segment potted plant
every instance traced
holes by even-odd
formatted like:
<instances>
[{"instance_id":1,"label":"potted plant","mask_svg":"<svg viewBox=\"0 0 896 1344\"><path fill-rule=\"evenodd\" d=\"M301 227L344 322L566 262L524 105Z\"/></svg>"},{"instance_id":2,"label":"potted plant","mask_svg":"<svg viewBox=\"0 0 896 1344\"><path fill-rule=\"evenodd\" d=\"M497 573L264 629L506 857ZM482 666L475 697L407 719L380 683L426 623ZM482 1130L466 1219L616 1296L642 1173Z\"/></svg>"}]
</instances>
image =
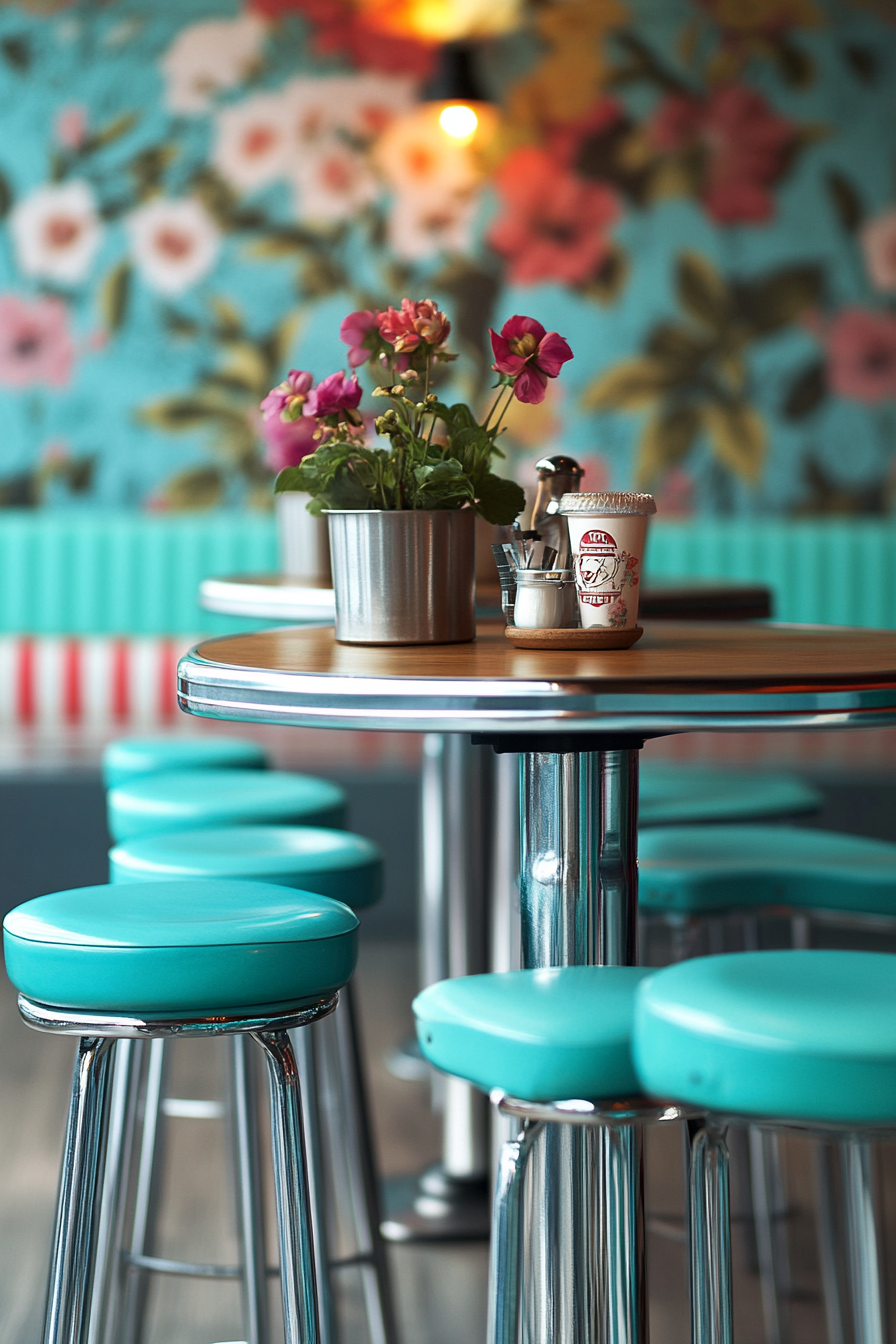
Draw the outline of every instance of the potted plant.
<instances>
[{"instance_id":1,"label":"potted plant","mask_svg":"<svg viewBox=\"0 0 896 1344\"><path fill-rule=\"evenodd\" d=\"M430 387L434 368L457 357L446 348L451 324L432 300L402 300L400 309L354 312L343 320L340 331L352 373L334 372L315 386L311 374L295 370L261 403L265 419L277 417L283 423L314 420L315 451L279 474L274 489L309 494L308 512L328 517L336 604L336 638L348 643L454 643L474 638L474 521L477 514L492 524L511 524L526 503L521 486L492 472L502 421L511 397L536 404L572 353L566 341L531 318L511 317L500 333L491 332L498 392L481 424L466 403L446 404ZM368 443L368 421L360 411L362 391L356 370L366 363L378 381L371 394L390 403L372 422L381 443Z\"/></svg>"}]
</instances>

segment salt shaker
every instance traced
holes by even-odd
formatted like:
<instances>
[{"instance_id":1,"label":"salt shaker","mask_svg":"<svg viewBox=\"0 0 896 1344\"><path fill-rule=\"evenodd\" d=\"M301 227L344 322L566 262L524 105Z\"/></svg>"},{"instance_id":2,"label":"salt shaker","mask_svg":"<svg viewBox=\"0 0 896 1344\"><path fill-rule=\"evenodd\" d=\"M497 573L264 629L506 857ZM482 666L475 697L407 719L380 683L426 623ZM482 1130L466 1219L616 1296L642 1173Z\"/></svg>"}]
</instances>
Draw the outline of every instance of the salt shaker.
<instances>
[{"instance_id":1,"label":"salt shaker","mask_svg":"<svg viewBox=\"0 0 896 1344\"><path fill-rule=\"evenodd\" d=\"M539 570L519 569L516 575L516 596L513 615L513 623L516 629L564 629L578 625L578 608L574 577L572 569L552 570Z\"/></svg>"}]
</instances>

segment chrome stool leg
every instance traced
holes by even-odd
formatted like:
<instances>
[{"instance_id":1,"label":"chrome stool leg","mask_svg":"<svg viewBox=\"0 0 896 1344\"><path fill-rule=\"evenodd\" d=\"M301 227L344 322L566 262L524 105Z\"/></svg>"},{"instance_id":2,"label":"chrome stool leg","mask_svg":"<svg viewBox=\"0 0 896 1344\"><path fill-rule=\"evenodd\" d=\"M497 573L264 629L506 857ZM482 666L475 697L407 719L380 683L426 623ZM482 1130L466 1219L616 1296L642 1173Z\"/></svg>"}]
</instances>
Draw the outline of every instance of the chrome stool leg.
<instances>
[{"instance_id":1,"label":"chrome stool leg","mask_svg":"<svg viewBox=\"0 0 896 1344\"><path fill-rule=\"evenodd\" d=\"M84 1036L79 1042L73 1078L65 1142L43 1336L44 1344L86 1344L96 1233L111 1040Z\"/></svg>"},{"instance_id":2,"label":"chrome stool leg","mask_svg":"<svg viewBox=\"0 0 896 1344\"><path fill-rule=\"evenodd\" d=\"M880 1225L875 1174L874 1153L871 1142L866 1138L852 1134L843 1137L840 1144L845 1188L847 1257L854 1326L854 1338L862 1344L888 1344L889 1338L886 1296L886 1279L882 1264L880 1239L878 1231Z\"/></svg>"},{"instance_id":3,"label":"chrome stool leg","mask_svg":"<svg viewBox=\"0 0 896 1344\"><path fill-rule=\"evenodd\" d=\"M501 1149L495 1190L491 1240L492 1250L489 1280L489 1311L487 1344L518 1344L522 1288L521 1273L523 1254L523 1186L525 1172L534 1139L543 1126L525 1121L517 1139L505 1142Z\"/></svg>"},{"instance_id":4,"label":"chrome stool leg","mask_svg":"<svg viewBox=\"0 0 896 1344\"><path fill-rule=\"evenodd\" d=\"M837 1228L839 1223L837 1196L836 1145L820 1139L814 1144L815 1156L817 1200L817 1237L827 1332L827 1344L847 1344L844 1313L843 1272Z\"/></svg>"},{"instance_id":5,"label":"chrome stool leg","mask_svg":"<svg viewBox=\"0 0 896 1344\"><path fill-rule=\"evenodd\" d=\"M724 1130L710 1122L696 1126L692 1132L690 1175L690 1230L692 1333L693 1344L733 1344L728 1156Z\"/></svg>"},{"instance_id":6,"label":"chrome stool leg","mask_svg":"<svg viewBox=\"0 0 896 1344\"><path fill-rule=\"evenodd\" d=\"M122 1344L138 1344L142 1337L149 1285L145 1260L153 1256L155 1248L162 1150L164 1139L164 1121L162 1109L167 1063L164 1039L153 1039L149 1047L143 1103L143 1123L139 1150L135 1192L129 1245L123 1256L125 1269L121 1334Z\"/></svg>"},{"instance_id":7,"label":"chrome stool leg","mask_svg":"<svg viewBox=\"0 0 896 1344\"><path fill-rule=\"evenodd\" d=\"M276 1030L253 1033L265 1053L268 1066L271 1097L271 1123L279 1226L281 1281L286 1344L320 1344L315 1277L315 1259L311 1229L311 1210L305 1154L299 1074L288 1031Z\"/></svg>"},{"instance_id":8,"label":"chrome stool leg","mask_svg":"<svg viewBox=\"0 0 896 1344\"><path fill-rule=\"evenodd\" d=\"M237 1217L240 1247L241 1283L246 1344L268 1344L268 1317L263 1194L258 1127L258 1099L253 1069L254 1057L249 1052L245 1035L235 1034L230 1039L230 1083Z\"/></svg>"},{"instance_id":9,"label":"chrome stool leg","mask_svg":"<svg viewBox=\"0 0 896 1344\"><path fill-rule=\"evenodd\" d=\"M292 1041L298 1073L302 1110L303 1140L307 1153L307 1177L309 1207L314 1246L314 1264L317 1301L317 1327L321 1344L335 1344L335 1324L329 1267L330 1257L330 1235L326 1184L324 1172L318 1058L318 1036L314 1030L295 1031Z\"/></svg>"}]
</instances>

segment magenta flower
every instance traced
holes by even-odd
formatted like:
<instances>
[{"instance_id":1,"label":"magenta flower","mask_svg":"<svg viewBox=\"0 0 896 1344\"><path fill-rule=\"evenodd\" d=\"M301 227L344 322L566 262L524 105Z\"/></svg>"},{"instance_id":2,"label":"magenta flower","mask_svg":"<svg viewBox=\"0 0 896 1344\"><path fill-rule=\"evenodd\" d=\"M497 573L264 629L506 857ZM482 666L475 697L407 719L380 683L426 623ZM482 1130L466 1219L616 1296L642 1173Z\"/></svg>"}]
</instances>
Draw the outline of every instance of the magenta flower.
<instances>
[{"instance_id":1,"label":"magenta flower","mask_svg":"<svg viewBox=\"0 0 896 1344\"><path fill-rule=\"evenodd\" d=\"M294 421L283 421L278 414L262 421L261 430L265 445L265 459L268 466L277 473L288 467L298 465L304 457L313 452L317 446L314 436L316 431L315 422L309 418L301 417Z\"/></svg>"},{"instance_id":2,"label":"magenta flower","mask_svg":"<svg viewBox=\"0 0 896 1344\"><path fill-rule=\"evenodd\" d=\"M38 383L61 387L69 383L76 351L68 327L68 316L65 304L57 298L45 298L29 301L11 293L0 294L0 385L18 388Z\"/></svg>"},{"instance_id":3,"label":"magenta flower","mask_svg":"<svg viewBox=\"0 0 896 1344\"><path fill-rule=\"evenodd\" d=\"M313 382L313 377L311 373L291 369L286 380L270 391L259 405L266 422L276 418L288 423L297 419L301 414Z\"/></svg>"},{"instance_id":4,"label":"magenta flower","mask_svg":"<svg viewBox=\"0 0 896 1344\"><path fill-rule=\"evenodd\" d=\"M309 393L303 409L304 416L317 417L332 415L345 411L354 411L359 404L362 394L362 389L356 375L349 377L341 370L324 379Z\"/></svg>"},{"instance_id":5,"label":"magenta flower","mask_svg":"<svg viewBox=\"0 0 896 1344\"><path fill-rule=\"evenodd\" d=\"M399 353L408 353L414 351L424 342L435 347L443 344L450 332L450 322L445 313L439 310L433 300L414 301L403 298L400 311L391 306L377 315L376 321L381 335Z\"/></svg>"},{"instance_id":6,"label":"magenta flower","mask_svg":"<svg viewBox=\"0 0 896 1344\"><path fill-rule=\"evenodd\" d=\"M490 328L490 335L495 361L492 367L497 372L513 379L513 394L521 403L538 404L544 400L548 379L557 377L564 363L574 357L567 341L556 332L548 333L536 319L515 315L503 325L500 335Z\"/></svg>"},{"instance_id":7,"label":"magenta flower","mask_svg":"<svg viewBox=\"0 0 896 1344\"><path fill-rule=\"evenodd\" d=\"M340 340L349 346L348 360L351 367L355 368L367 362L377 342L370 337L377 332L377 317L371 310L360 310L346 316L340 326Z\"/></svg>"},{"instance_id":8,"label":"magenta flower","mask_svg":"<svg viewBox=\"0 0 896 1344\"><path fill-rule=\"evenodd\" d=\"M854 306L841 309L831 323L826 336L828 360L827 375L832 390L841 396L873 405L885 399L896 397L896 317L886 312L869 311Z\"/></svg>"}]
</instances>

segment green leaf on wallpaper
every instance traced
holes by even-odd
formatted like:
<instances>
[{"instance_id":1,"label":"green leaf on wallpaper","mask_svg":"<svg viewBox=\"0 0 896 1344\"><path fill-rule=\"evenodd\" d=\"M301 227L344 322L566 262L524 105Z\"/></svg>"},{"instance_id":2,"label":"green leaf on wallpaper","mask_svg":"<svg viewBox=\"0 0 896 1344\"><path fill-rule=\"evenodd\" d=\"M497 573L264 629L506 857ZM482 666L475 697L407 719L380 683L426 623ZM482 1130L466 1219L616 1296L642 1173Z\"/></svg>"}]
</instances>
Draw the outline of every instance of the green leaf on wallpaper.
<instances>
[{"instance_id":1,"label":"green leaf on wallpaper","mask_svg":"<svg viewBox=\"0 0 896 1344\"><path fill-rule=\"evenodd\" d=\"M249 243L245 249L247 255L260 259L274 260L293 257L300 255L315 247L318 241L310 232L298 227L269 228L258 238Z\"/></svg>"},{"instance_id":2,"label":"green leaf on wallpaper","mask_svg":"<svg viewBox=\"0 0 896 1344\"><path fill-rule=\"evenodd\" d=\"M182 395L164 398L139 408L137 415L142 422L169 433L189 432L201 427L207 427L219 414L220 408L197 396Z\"/></svg>"},{"instance_id":3,"label":"green leaf on wallpaper","mask_svg":"<svg viewBox=\"0 0 896 1344\"><path fill-rule=\"evenodd\" d=\"M216 338L226 341L231 341L241 337L243 330L242 316L236 305L226 297L218 295L213 295L208 298L208 303L214 317Z\"/></svg>"},{"instance_id":4,"label":"green leaf on wallpaper","mask_svg":"<svg viewBox=\"0 0 896 1344\"><path fill-rule=\"evenodd\" d=\"M849 233L855 232L862 224L865 212L861 199L855 187L846 176L832 169L826 176L826 185L836 212L843 227Z\"/></svg>"},{"instance_id":5,"label":"green leaf on wallpaper","mask_svg":"<svg viewBox=\"0 0 896 1344\"><path fill-rule=\"evenodd\" d=\"M669 375L682 380L695 376L703 362L715 349L716 341L712 336L698 333L692 328L669 322L661 322L649 333L645 348L648 355L655 357L666 365Z\"/></svg>"},{"instance_id":6,"label":"green leaf on wallpaper","mask_svg":"<svg viewBox=\"0 0 896 1344\"><path fill-rule=\"evenodd\" d=\"M782 407L783 415L790 420L799 420L814 411L823 401L827 392L826 368L821 360L810 365L797 375L790 387Z\"/></svg>"},{"instance_id":7,"label":"green leaf on wallpaper","mask_svg":"<svg viewBox=\"0 0 896 1344\"><path fill-rule=\"evenodd\" d=\"M138 200L143 201L152 195L160 186L166 170L178 154L173 144L161 144L146 148L135 156L128 165L134 183L135 193Z\"/></svg>"},{"instance_id":8,"label":"green leaf on wallpaper","mask_svg":"<svg viewBox=\"0 0 896 1344\"><path fill-rule=\"evenodd\" d=\"M847 45L842 50L843 57L855 75L864 83L872 83L878 76L880 67L877 55L872 49L853 45Z\"/></svg>"},{"instance_id":9,"label":"green leaf on wallpaper","mask_svg":"<svg viewBox=\"0 0 896 1344\"><path fill-rule=\"evenodd\" d=\"M644 486L651 485L663 471L680 463L687 456L702 425L701 413L698 407L686 405L677 407L664 408L646 421L639 444L637 468L638 484Z\"/></svg>"},{"instance_id":10,"label":"green leaf on wallpaper","mask_svg":"<svg viewBox=\"0 0 896 1344\"><path fill-rule=\"evenodd\" d=\"M162 319L166 329L171 335L182 338L194 338L200 333L200 325L193 319L185 316L172 307L165 306L162 310Z\"/></svg>"},{"instance_id":11,"label":"green leaf on wallpaper","mask_svg":"<svg viewBox=\"0 0 896 1344\"><path fill-rule=\"evenodd\" d=\"M766 335L779 330L793 322L806 310L820 302L823 284L823 271L819 265L809 264L782 268L751 282L739 283L736 288L739 313L756 336Z\"/></svg>"},{"instance_id":12,"label":"green leaf on wallpaper","mask_svg":"<svg viewBox=\"0 0 896 1344\"><path fill-rule=\"evenodd\" d=\"M813 82L815 73L813 63L807 54L797 45L780 34L768 43L769 53L777 65L783 79L792 88L805 88Z\"/></svg>"},{"instance_id":13,"label":"green leaf on wallpaper","mask_svg":"<svg viewBox=\"0 0 896 1344\"><path fill-rule=\"evenodd\" d=\"M766 448L766 432L764 422L760 414L746 402L707 402L702 408L702 414L714 455L723 466L749 483L755 483L761 474Z\"/></svg>"},{"instance_id":14,"label":"green leaf on wallpaper","mask_svg":"<svg viewBox=\"0 0 896 1344\"><path fill-rule=\"evenodd\" d=\"M719 328L727 322L731 312L731 297L727 286L721 274L705 256L695 252L684 252L679 256L676 271L676 284L678 296L683 308L695 319L714 330Z\"/></svg>"},{"instance_id":15,"label":"green leaf on wallpaper","mask_svg":"<svg viewBox=\"0 0 896 1344\"><path fill-rule=\"evenodd\" d=\"M595 274L582 286L581 292L583 296L602 305L614 303L619 297L630 273L630 264L627 252L617 243L611 240L609 252Z\"/></svg>"},{"instance_id":16,"label":"green leaf on wallpaper","mask_svg":"<svg viewBox=\"0 0 896 1344\"><path fill-rule=\"evenodd\" d=\"M169 480L163 488L164 499L172 509L180 511L195 509L210 509L220 504L224 496L224 481L220 470L214 467L202 467L188 470L178 474Z\"/></svg>"},{"instance_id":17,"label":"green leaf on wallpaper","mask_svg":"<svg viewBox=\"0 0 896 1344\"><path fill-rule=\"evenodd\" d=\"M31 66L32 54L30 44L25 36L7 36L0 41L0 52L8 65L19 73L26 73Z\"/></svg>"},{"instance_id":18,"label":"green leaf on wallpaper","mask_svg":"<svg viewBox=\"0 0 896 1344\"><path fill-rule=\"evenodd\" d=\"M140 119L139 114L135 112L119 114L94 133L87 136L80 146L78 152L82 157L107 146L121 138L137 125Z\"/></svg>"},{"instance_id":19,"label":"green leaf on wallpaper","mask_svg":"<svg viewBox=\"0 0 896 1344\"><path fill-rule=\"evenodd\" d=\"M259 399L268 391L271 380L271 371L268 360L258 346L247 340L233 340L225 346L219 372L240 383L249 392Z\"/></svg>"},{"instance_id":20,"label":"green leaf on wallpaper","mask_svg":"<svg viewBox=\"0 0 896 1344\"><path fill-rule=\"evenodd\" d=\"M115 332L121 327L126 317L131 287L132 271L131 264L124 259L111 269L100 284L98 297L101 316L104 325L109 332Z\"/></svg>"},{"instance_id":21,"label":"green leaf on wallpaper","mask_svg":"<svg viewBox=\"0 0 896 1344\"><path fill-rule=\"evenodd\" d=\"M235 192L214 169L204 167L197 170L192 176L190 183L193 191L222 229L229 230L233 225L233 217L238 207L239 201Z\"/></svg>"},{"instance_id":22,"label":"green leaf on wallpaper","mask_svg":"<svg viewBox=\"0 0 896 1344\"><path fill-rule=\"evenodd\" d=\"M647 405L674 385L674 380L664 362L648 355L624 360L609 368L591 383L584 394L582 403L585 408L591 410L622 409L636 409Z\"/></svg>"},{"instance_id":23,"label":"green leaf on wallpaper","mask_svg":"<svg viewBox=\"0 0 896 1344\"><path fill-rule=\"evenodd\" d=\"M0 172L0 218L5 217L9 212L15 199L11 185L6 177Z\"/></svg>"},{"instance_id":24,"label":"green leaf on wallpaper","mask_svg":"<svg viewBox=\"0 0 896 1344\"><path fill-rule=\"evenodd\" d=\"M346 269L322 252L306 259L301 266L298 281L299 296L304 299L317 299L349 287L349 278Z\"/></svg>"}]
</instances>

